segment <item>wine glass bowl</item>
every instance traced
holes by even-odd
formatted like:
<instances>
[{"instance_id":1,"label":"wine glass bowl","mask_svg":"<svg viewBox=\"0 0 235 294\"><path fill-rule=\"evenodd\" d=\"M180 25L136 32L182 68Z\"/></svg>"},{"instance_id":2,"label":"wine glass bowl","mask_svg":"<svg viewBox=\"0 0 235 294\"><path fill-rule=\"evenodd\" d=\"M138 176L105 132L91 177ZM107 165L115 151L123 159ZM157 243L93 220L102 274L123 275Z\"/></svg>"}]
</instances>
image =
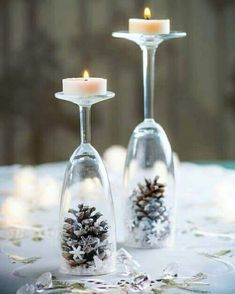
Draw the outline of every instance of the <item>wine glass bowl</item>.
<instances>
[{"instance_id":1,"label":"wine glass bowl","mask_svg":"<svg viewBox=\"0 0 235 294\"><path fill-rule=\"evenodd\" d=\"M160 248L172 245L174 228L174 169L173 158L170 144L166 135L161 126L152 119L146 119L136 127L131 137L129 142L125 166L124 179L126 190L126 204L125 223L127 223L125 234L125 242L127 246L141 248Z\"/></svg>"}]
</instances>

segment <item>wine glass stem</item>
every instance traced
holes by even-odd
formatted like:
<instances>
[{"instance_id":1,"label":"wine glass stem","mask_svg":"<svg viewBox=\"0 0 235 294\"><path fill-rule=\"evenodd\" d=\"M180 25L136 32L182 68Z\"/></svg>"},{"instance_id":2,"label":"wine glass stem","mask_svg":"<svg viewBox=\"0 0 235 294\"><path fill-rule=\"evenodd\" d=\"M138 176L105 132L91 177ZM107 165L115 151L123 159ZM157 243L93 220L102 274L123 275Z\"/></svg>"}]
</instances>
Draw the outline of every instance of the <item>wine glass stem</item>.
<instances>
[{"instance_id":1,"label":"wine glass stem","mask_svg":"<svg viewBox=\"0 0 235 294\"><path fill-rule=\"evenodd\" d=\"M144 118L147 119L152 119L154 115L153 111L154 97L154 83L155 63L155 57L156 47L141 46L141 48L143 52L143 77L144 97Z\"/></svg>"},{"instance_id":2,"label":"wine glass stem","mask_svg":"<svg viewBox=\"0 0 235 294\"><path fill-rule=\"evenodd\" d=\"M80 124L81 142L82 144L86 143L90 143L91 139L91 129L90 112L90 106L80 106Z\"/></svg>"}]
</instances>

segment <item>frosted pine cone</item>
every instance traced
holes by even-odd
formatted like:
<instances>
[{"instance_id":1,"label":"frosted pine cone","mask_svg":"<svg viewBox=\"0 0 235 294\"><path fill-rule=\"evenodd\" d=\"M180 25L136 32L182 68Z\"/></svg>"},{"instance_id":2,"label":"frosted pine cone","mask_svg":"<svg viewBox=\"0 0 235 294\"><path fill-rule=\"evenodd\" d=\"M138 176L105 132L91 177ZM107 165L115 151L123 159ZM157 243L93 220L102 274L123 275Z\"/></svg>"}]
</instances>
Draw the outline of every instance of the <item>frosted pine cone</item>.
<instances>
[{"instance_id":1,"label":"frosted pine cone","mask_svg":"<svg viewBox=\"0 0 235 294\"><path fill-rule=\"evenodd\" d=\"M139 246L148 247L156 247L160 241L164 240L170 233L170 226L169 215L167 209L165 205L165 185L159 182L159 177L157 176L153 181L145 179L145 184L139 184L137 190L133 191L133 193L130 197L130 202L131 222L129 228L135 241Z\"/></svg>"},{"instance_id":2,"label":"frosted pine cone","mask_svg":"<svg viewBox=\"0 0 235 294\"><path fill-rule=\"evenodd\" d=\"M109 229L108 224L106 220L100 220L102 214L96 211L96 207L91 207L82 204L78 205L78 210L69 209L68 213L72 216L65 218L62 230L61 246L62 252L62 256L71 267L85 266L87 268L92 266L94 267L97 262L97 258L102 262L108 258L110 254L110 244L108 241L109 233Z\"/></svg>"}]
</instances>

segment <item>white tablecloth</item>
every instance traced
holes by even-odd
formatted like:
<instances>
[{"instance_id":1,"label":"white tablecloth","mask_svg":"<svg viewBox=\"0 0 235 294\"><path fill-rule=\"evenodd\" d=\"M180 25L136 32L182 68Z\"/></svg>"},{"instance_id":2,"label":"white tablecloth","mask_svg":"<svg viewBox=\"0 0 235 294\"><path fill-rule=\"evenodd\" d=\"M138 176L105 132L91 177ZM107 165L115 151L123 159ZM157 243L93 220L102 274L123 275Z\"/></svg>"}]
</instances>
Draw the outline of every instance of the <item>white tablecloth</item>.
<instances>
[{"instance_id":1,"label":"white tablecloth","mask_svg":"<svg viewBox=\"0 0 235 294\"><path fill-rule=\"evenodd\" d=\"M213 165L199 165L187 163L180 163L177 169L177 229L175 245L172 249L150 250L128 250L141 265L141 271L146 272L153 278L161 276L163 268L174 261L179 267L178 276L188 277L200 272L206 274L209 285L201 289L217 294L222 293L235 294L235 274L234 270L235 260L235 226L235 171L229 170ZM42 202L39 206L37 205L45 196L35 193L38 198L29 211L22 216L20 212L24 211L22 207L16 205L16 211L7 212L7 207L12 204L7 199L16 203L22 203L14 194L14 187L17 181L16 176L21 170L21 166L0 167L0 203L2 207L0 236L1 240L0 263L0 293L15 293L18 288L25 283L34 281L42 272L51 271L57 278L66 279L58 271L58 253L57 234L59 197L55 197L54 201ZM58 192L53 184L57 183L61 184L65 167L64 163L48 164L35 167L37 177L41 179L46 178L54 194ZM122 241L121 204L122 191L120 191L121 179L120 171L110 169L110 174L118 226L118 242ZM6 230L5 223L7 217L11 217L12 213L23 220L22 230L9 225ZM11 255L30 257L41 257L31 264L11 263ZM114 281L117 277L117 273L105 276L101 279ZM188 293L173 289L165 293ZM220 256L215 255L219 252L225 253ZM25 176L26 181L31 176ZM35 232L30 229L33 225Z\"/></svg>"}]
</instances>

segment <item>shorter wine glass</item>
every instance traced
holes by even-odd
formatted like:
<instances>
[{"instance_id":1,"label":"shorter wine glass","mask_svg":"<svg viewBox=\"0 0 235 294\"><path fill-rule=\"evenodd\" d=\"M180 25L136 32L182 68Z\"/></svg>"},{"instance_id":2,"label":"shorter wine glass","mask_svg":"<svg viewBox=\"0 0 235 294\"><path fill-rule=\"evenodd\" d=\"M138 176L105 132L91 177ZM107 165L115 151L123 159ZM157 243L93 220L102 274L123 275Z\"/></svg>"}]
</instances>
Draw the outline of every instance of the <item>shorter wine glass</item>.
<instances>
[{"instance_id":1,"label":"shorter wine glass","mask_svg":"<svg viewBox=\"0 0 235 294\"><path fill-rule=\"evenodd\" d=\"M61 92L55 94L55 98L66 100L79 105L80 111L80 121L81 143L79 147L73 153L67 165L62 189L60 209L60 248L61 256L60 271L67 274L80 275L97 275L110 273L115 270L116 242L114 212L111 191L108 177L102 160L95 148L90 144L91 138L90 111L92 105L110 98L114 97L114 93L108 92L104 95L98 95L91 97L82 97L74 95L68 95Z\"/></svg>"}]
</instances>

